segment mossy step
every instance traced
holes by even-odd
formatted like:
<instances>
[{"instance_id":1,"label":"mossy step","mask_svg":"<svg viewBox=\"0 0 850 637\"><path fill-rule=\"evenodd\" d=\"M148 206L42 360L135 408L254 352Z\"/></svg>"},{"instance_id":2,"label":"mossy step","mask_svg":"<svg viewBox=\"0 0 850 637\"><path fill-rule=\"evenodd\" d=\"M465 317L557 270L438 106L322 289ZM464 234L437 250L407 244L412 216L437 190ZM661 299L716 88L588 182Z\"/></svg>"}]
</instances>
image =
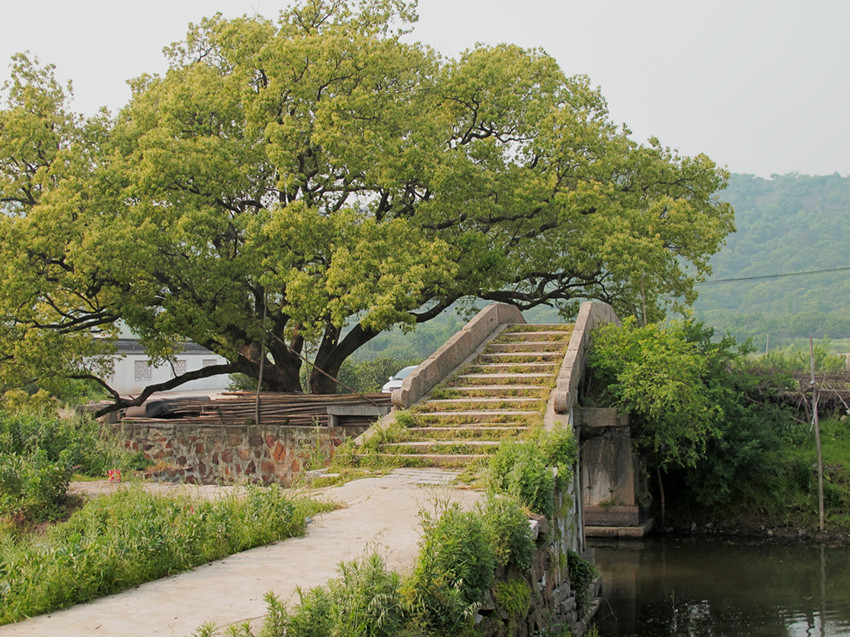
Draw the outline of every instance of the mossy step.
<instances>
[{"instance_id":1,"label":"mossy step","mask_svg":"<svg viewBox=\"0 0 850 637\"><path fill-rule=\"evenodd\" d=\"M496 432L509 431L517 431L515 432L530 430L529 426L521 424L480 425L476 423L469 423L450 426L426 426L408 429L410 431L432 433L446 431L492 431Z\"/></svg>"},{"instance_id":2,"label":"mossy step","mask_svg":"<svg viewBox=\"0 0 850 637\"><path fill-rule=\"evenodd\" d=\"M459 411L429 412L422 412L422 415L427 415L431 417L444 417L461 416L473 418L485 418L497 416L506 416L517 417L538 415L542 412L538 410L534 411L516 410L457 410Z\"/></svg>"},{"instance_id":3,"label":"mossy step","mask_svg":"<svg viewBox=\"0 0 850 637\"><path fill-rule=\"evenodd\" d=\"M541 399L536 397L462 397L458 398L431 399L422 406L439 406L463 405L474 406L478 405L485 406L490 406L496 404L503 404L507 407L511 405L526 405L533 403L541 402Z\"/></svg>"},{"instance_id":4,"label":"mossy step","mask_svg":"<svg viewBox=\"0 0 850 637\"><path fill-rule=\"evenodd\" d=\"M489 456L481 454L390 454L376 453L368 456L362 455L354 456L359 460L367 465L372 461L379 466L412 467L441 467L445 468L464 467L474 463L486 461Z\"/></svg>"},{"instance_id":5,"label":"mossy step","mask_svg":"<svg viewBox=\"0 0 850 637\"><path fill-rule=\"evenodd\" d=\"M522 429L530 427L525 420L502 420L503 417L492 421L464 420L464 421L445 420L438 418L429 418L430 414L421 414L419 420L429 422L421 422L417 425L406 428L411 432L429 428L438 429L489 428L498 429L502 428L509 429Z\"/></svg>"},{"instance_id":6,"label":"mossy step","mask_svg":"<svg viewBox=\"0 0 850 637\"><path fill-rule=\"evenodd\" d=\"M565 351L567 346L567 342L537 341L532 341L500 342L494 341L486 346L483 353L514 352L534 351L543 352Z\"/></svg>"},{"instance_id":7,"label":"mossy step","mask_svg":"<svg viewBox=\"0 0 850 637\"><path fill-rule=\"evenodd\" d=\"M479 363L474 363L469 366L470 369L482 369L498 371L507 368L527 368L531 370L536 370L551 369L559 366L559 361L545 362L528 362L522 361L512 362L508 361L499 363L495 362Z\"/></svg>"},{"instance_id":8,"label":"mossy step","mask_svg":"<svg viewBox=\"0 0 850 637\"><path fill-rule=\"evenodd\" d=\"M482 405L470 404L468 402L462 401L456 404L443 404L433 405L429 403L417 407L411 412L418 416L426 415L457 414L468 414L472 411L493 414L495 413L500 415L504 412L514 410L536 410L532 413L542 413L547 403L541 399L534 399L532 403L517 404L513 404L502 401Z\"/></svg>"},{"instance_id":9,"label":"mossy step","mask_svg":"<svg viewBox=\"0 0 850 637\"><path fill-rule=\"evenodd\" d=\"M566 337L570 336L572 332L572 329L562 330L554 330L549 329L545 330L539 330L517 331L513 330L509 331L506 330L500 333L498 337L494 340L499 341L510 338L539 337L544 336L553 337L549 340L566 340Z\"/></svg>"},{"instance_id":10,"label":"mossy step","mask_svg":"<svg viewBox=\"0 0 850 637\"><path fill-rule=\"evenodd\" d=\"M511 323L506 326L505 331L510 330L510 333L537 332L542 331L552 331L561 332L572 331L574 324L565 323L551 324L539 324L517 323Z\"/></svg>"},{"instance_id":11,"label":"mossy step","mask_svg":"<svg viewBox=\"0 0 850 637\"><path fill-rule=\"evenodd\" d=\"M429 440L433 441L464 440L498 441L516 438L524 434L532 428L526 426L508 427L478 426L463 425L459 426L429 427L410 429L404 439L410 441L422 441Z\"/></svg>"},{"instance_id":12,"label":"mossy step","mask_svg":"<svg viewBox=\"0 0 850 637\"><path fill-rule=\"evenodd\" d=\"M483 353L476 358L478 359L492 359L515 358L521 360L532 358L537 358L556 359L561 357L561 353L556 351L551 351L531 352L521 351L519 352Z\"/></svg>"},{"instance_id":13,"label":"mossy step","mask_svg":"<svg viewBox=\"0 0 850 637\"><path fill-rule=\"evenodd\" d=\"M478 396L481 397L491 396L495 394L507 396L517 396L538 397L542 399L547 398L550 388L545 385L476 385L441 388L439 395L444 398L457 398Z\"/></svg>"},{"instance_id":14,"label":"mossy step","mask_svg":"<svg viewBox=\"0 0 850 637\"><path fill-rule=\"evenodd\" d=\"M519 417L509 414L494 415L491 413L472 416L467 414L458 416L458 412L449 412L438 415L427 413L416 414L419 424L416 428L428 426L453 426L466 424L475 425L494 425L519 424L526 426L542 423L543 412L535 412L531 415Z\"/></svg>"},{"instance_id":15,"label":"mossy step","mask_svg":"<svg viewBox=\"0 0 850 637\"><path fill-rule=\"evenodd\" d=\"M489 374L483 373L476 373L464 374L457 377L458 380L473 381L479 380L482 381L518 381L518 382L537 379L551 379L554 375L550 373L530 372L522 373L493 373Z\"/></svg>"},{"instance_id":16,"label":"mossy step","mask_svg":"<svg viewBox=\"0 0 850 637\"><path fill-rule=\"evenodd\" d=\"M473 453L478 453L480 449L491 448L495 448L500 444L499 441L459 439L453 440L419 440L401 441L389 443L381 443L380 449L401 449L408 448L414 453L418 450L428 450L439 449L445 453L453 453L456 447L458 452Z\"/></svg>"}]
</instances>

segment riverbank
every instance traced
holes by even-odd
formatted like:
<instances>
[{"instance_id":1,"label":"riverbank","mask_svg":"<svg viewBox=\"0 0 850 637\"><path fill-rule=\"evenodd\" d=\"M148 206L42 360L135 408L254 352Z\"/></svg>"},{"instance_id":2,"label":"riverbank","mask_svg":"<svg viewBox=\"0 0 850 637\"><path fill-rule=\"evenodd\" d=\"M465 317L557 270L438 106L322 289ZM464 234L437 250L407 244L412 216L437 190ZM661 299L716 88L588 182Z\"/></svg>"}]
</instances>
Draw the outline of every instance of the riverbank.
<instances>
[{"instance_id":1,"label":"riverbank","mask_svg":"<svg viewBox=\"0 0 850 637\"><path fill-rule=\"evenodd\" d=\"M810 523L778 521L767 516L749 516L745 519L738 516L720 517L712 515L701 517L695 516L670 522L665 526L658 525L652 533L659 536L717 538L741 538L785 542L793 542L840 547L850 547L850 530L844 528L832 529L827 526L823 532Z\"/></svg>"}]
</instances>

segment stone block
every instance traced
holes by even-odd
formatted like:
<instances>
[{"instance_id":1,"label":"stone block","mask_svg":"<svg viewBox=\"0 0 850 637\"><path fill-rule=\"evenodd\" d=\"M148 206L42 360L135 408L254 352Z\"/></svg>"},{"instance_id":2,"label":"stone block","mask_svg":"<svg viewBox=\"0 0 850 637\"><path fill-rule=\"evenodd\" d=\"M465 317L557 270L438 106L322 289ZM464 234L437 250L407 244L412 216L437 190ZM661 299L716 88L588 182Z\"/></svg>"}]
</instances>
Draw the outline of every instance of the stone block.
<instances>
[{"instance_id":1,"label":"stone block","mask_svg":"<svg viewBox=\"0 0 850 637\"><path fill-rule=\"evenodd\" d=\"M584 517L585 525L590 526L604 526L615 527L640 526L640 516L639 507L635 506L592 506L588 505L584 507Z\"/></svg>"}]
</instances>

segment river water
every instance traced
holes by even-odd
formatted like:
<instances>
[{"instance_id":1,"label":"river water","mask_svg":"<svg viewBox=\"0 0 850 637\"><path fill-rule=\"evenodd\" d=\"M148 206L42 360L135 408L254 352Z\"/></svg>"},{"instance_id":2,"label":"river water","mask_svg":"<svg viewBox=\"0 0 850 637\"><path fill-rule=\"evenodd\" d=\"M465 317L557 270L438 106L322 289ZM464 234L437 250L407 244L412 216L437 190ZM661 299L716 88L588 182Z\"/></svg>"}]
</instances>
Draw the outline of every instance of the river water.
<instances>
[{"instance_id":1,"label":"river water","mask_svg":"<svg viewBox=\"0 0 850 637\"><path fill-rule=\"evenodd\" d=\"M850 549L739 540L711 540L688 538L652 538L617 542L594 541L596 564L603 581L603 603L595 620L601 637L650 636L760 636L805 637L850 635Z\"/></svg>"}]
</instances>

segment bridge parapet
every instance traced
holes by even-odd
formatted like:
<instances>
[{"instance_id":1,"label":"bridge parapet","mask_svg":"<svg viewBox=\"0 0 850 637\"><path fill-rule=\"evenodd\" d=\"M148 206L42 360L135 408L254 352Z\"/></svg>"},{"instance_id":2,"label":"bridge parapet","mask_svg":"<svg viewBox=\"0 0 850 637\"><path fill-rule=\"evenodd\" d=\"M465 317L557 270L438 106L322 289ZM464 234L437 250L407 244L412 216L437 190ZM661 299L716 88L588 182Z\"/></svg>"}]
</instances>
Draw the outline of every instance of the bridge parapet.
<instances>
[{"instance_id":1,"label":"bridge parapet","mask_svg":"<svg viewBox=\"0 0 850 637\"><path fill-rule=\"evenodd\" d=\"M484 308L433 354L419 365L416 370L403 380L402 387L392 393L392 401L395 408L406 409L418 401L474 354L484 341L493 334L496 329L502 325L508 324L527 323L519 310L510 304L494 303Z\"/></svg>"},{"instance_id":2,"label":"bridge parapet","mask_svg":"<svg viewBox=\"0 0 850 637\"><path fill-rule=\"evenodd\" d=\"M601 324L608 323L622 324L613 308L608 304L598 301L591 301L582 304L577 318L566 354L560 370L552 398L555 414L569 414L577 402L579 383L585 370L585 360L593 329Z\"/></svg>"}]
</instances>

